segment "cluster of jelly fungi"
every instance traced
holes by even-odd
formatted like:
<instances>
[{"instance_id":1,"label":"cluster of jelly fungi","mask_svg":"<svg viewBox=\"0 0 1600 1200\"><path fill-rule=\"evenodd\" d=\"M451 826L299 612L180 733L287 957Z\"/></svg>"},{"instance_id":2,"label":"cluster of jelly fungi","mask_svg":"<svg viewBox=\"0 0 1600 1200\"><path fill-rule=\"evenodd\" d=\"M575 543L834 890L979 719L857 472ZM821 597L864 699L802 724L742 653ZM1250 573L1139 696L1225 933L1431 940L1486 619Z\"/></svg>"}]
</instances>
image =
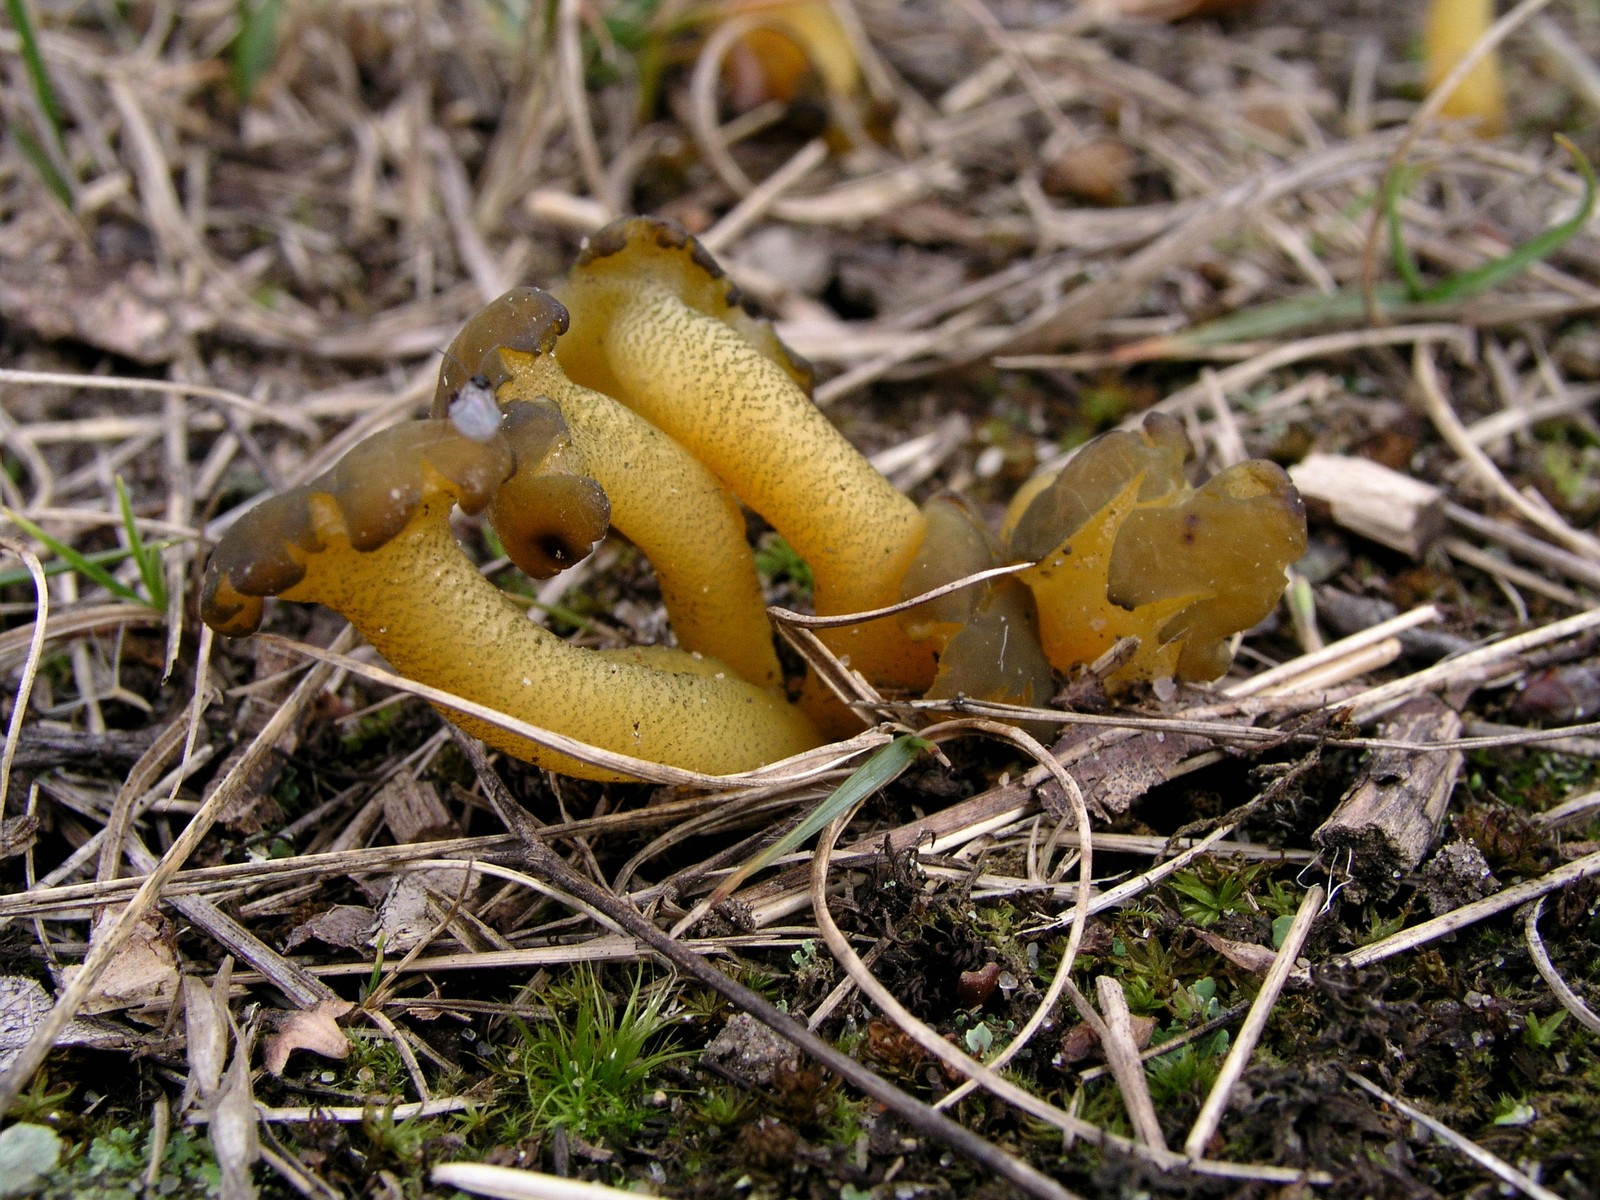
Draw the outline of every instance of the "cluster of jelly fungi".
<instances>
[{"instance_id":1,"label":"cluster of jelly fungi","mask_svg":"<svg viewBox=\"0 0 1600 1200\"><path fill-rule=\"evenodd\" d=\"M1046 704L1057 672L1091 661L1131 638L1109 681L1216 678L1231 662L1230 637L1268 615L1305 540L1304 509L1282 470L1264 461L1241 462L1194 488L1185 475L1190 445L1176 421L1152 414L1139 432L1108 433L1017 495L997 537L957 495L938 494L920 510L868 464L809 399L810 375L696 242L670 223L634 217L593 236L556 297L532 287L509 291L470 320L445 353L432 416L373 434L324 475L246 511L222 538L208 568L201 615L223 634L245 635L261 623L263 596L320 602L344 614L401 674L566 737L653 762L717 774L749 769L808 749L852 726L853 716L813 681L790 703L742 515L746 506L773 527L813 569L816 612L827 616L881 608L1000 564L1029 565L896 614L823 632L824 643L876 687L899 693ZM479 572L454 539L448 519L453 507L483 514L517 568L543 579L582 559L614 527L652 563L678 646L602 651L574 647L543 628ZM446 716L499 748L553 770L600 780L623 777L446 708Z\"/></svg>"}]
</instances>

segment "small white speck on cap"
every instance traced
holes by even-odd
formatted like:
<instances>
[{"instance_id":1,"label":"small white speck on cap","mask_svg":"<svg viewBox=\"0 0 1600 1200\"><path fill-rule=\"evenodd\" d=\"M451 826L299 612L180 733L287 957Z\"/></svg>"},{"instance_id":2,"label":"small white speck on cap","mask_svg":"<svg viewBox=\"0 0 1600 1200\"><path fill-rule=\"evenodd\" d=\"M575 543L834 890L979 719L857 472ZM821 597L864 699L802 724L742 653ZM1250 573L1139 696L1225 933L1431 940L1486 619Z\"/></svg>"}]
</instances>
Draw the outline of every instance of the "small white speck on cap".
<instances>
[{"instance_id":1,"label":"small white speck on cap","mask_svg":"<svg viewBox=\"0 0 1600 1200\"><path fill-rule=\"evenodd\" d=\"M456 430L464 436L476 442L487 443L495 437L500 427L501 413L491 390L482 380L475 378L462 385L449 405L448 415Z\"/></svg>"}]
</instances>

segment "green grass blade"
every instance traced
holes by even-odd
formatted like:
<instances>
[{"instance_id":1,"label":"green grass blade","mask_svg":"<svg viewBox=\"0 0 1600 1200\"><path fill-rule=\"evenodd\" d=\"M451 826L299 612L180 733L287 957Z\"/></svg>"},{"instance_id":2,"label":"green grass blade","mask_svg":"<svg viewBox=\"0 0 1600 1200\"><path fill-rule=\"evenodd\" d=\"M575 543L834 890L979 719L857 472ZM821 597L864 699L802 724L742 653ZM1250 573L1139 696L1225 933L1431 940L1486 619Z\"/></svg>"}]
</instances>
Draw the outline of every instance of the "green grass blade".
<instances>
[{"instance_id":1,"label":"green grass blade","mask_svg":"<svg viewBox=\"0 0 1600 1200\"><path fill-rule=\"evenodd\" d=\"M129 551L123 548L78 554L80 558L92 564L112 566L128 559ZM27 584L31 577L25 569L0 571L0 588L16 586ZM54 558L41 564L44 576L51 577L79 569L69 562ZM153 544L161 551L177 543L177 538Z\"/></svg>"},{"instance_id":2,"label":"green grass blade","mask_svg":"<svg viewBox=\"0 0 1600 1200\"><path fill-rule=\"evenodd\" d=\"M232 79L237 94L242 103L249 104L253 99L261 80L275 62L279 22L283 8L283 0L239 0L238 8L240 27L231 48Z\"/></svg>"},{"instance_id":3,"label":"green grass blade","mask_svg":"<svg viewBox=\"0 0 1600 1200\"><path fill-rule=\"evenodd\" d=\"M118 581L98 563L93 561L75 549L56 539L31 521L7 508L0 507L0 513L48 548L55 555L70 565L71 569L121 598L145 606L151 606L147 599Z\"/></svg>"},{"instance_id":4,"label":"green grass blade","mask_svg":"<svg viewBox=\"0 0 1600 1200\"><path fill-rule=\"evenodd\" d=\"M7 11L18 34L23 62L33 90L57 147L65 157L64 139L62 133L62 110L42 57L31 17L24 0L6 0Z\"/></svg>"},{"instance_id":5,"label":"green grass blade","mask_svg":"<svg viewBox=\"0 0 1600 1200\"><path fill-rule=\"evenodd\" d=\"M805 842L836 817L898 777L919 757L933 748L931 743L913 736L902 736L879 749L858 768L824 801L793 829L743 864L715 889L707 902L713 906L728 897L745 879Z\"/></svg>"},{"instance_id":6,"label":"green grass blade","mask_svg":"<svg viewBox=\"0 0 1600 1200\"><path fill-rule=\"evenodd\" d=\"M167 605L167 591L160 551L145 541L137 526L137 522L124 481L119 474L114 481L126 542L145 587L151 607L164 611Z\"/></svg>"},{"instance_id":7,"label":"green grass blade","mask_svg":"<svg viewBox=\"0 0 1600 1200\"><path fill-rule=\"evenodd\" d=\"M7 121L8 125L21 151L59 202L67 209L71 209L73 202L71 186L48 151L31 132L15 121Z\"/></svg>"},{"instance_id":8,"label":"green grass blade","mask_svg":"<svg viewBox=\"0 0 1600 1200\"><path fill-rule=\"evenodd\" d=\"M1494 287L1520 273L1528 267L1552 254L1586 227L1594 212L1597 195L1597 181L1593 167L1575 144L1561 134L1554 139L1572 158L1583 179L1584 193L1577 210L1570 219L1548 229L1499 258L1453 275L1421 293L1418 298L1425 303L1446 303L1466 298Z\"/></svg>"},{"instance_id":9,"label":"green grass blade","mask_svg":"<svg viewBox=\"0 0 1600 1200\"><path fill-rule=\"evenodd\" d=\"M1409 168L1392 171L1386 182L1383 198L1383 208L1389 237L1392 260L1410 298L1417 299L1426 289L1418 267L1404 239L1399 212L1399 202L1402 195L1410 190L1415 178L1415 172Z\"/></svg>"},{"instance_id":10,"label":"green grass blade","mask_svg":"<svg viewBox=\"0 0 1600 1200\"><path fill-rule=\"evenodd\" d=\"M1508 281L1534 263L1548 257L1585 228L1594 213L1600 189L1592 165L1569 140L1557 134L1557 142L1571 154L1584 182L1583 196L1575 215L1493 260L1455 274L1430 286L1424 284L1401 238L1395 211L1398 195L1386 195L1384 202L1395 265L1405 281L1381 285L1372 294L1376 312L1393 319L1410 307L1437 306L1460 302ZM1155 341L1163 353L1212 347L1300 333L1325 324L1359 320L1367 314L1367 304L1361 291L1347 289L1328 295L1298 297L1250 308Z\"/></svg>"},{"instance_id":11,"label":"green grass blade","mask_svg":"<svg viewBox=\"0 0 1600 1200\"><path fill-rule=\"evenodd\" d=\"M1161 346L1177 349L1222 346L1298 333L1325 324L1358 320L1366 314L1366 305L1360 291L1341 291L1336 293L1297 297L1252 307L1199 325L1161 340ZM1401 285L1389 284L1376 289L1376 310L1387 315L1405 302L1406 295Z\"/></svg>"}]
</instances>

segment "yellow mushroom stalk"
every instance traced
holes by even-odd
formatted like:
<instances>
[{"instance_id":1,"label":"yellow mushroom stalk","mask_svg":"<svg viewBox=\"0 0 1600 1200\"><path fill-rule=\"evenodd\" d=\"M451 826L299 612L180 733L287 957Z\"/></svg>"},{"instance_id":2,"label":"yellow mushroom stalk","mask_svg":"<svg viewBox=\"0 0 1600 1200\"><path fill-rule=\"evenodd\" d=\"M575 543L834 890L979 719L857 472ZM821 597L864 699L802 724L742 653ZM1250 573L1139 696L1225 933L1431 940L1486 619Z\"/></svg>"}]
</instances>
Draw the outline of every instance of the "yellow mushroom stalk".
<instances>
[{"instance_id":1,"label":"yellow mushroom stalk","mask_svg":"<svg viewBox=\"0 0 1600 1200\"><path fill-rule=\"evenodd\" d=\"M574 449L609 500L611 524L638 546L652 564L675 636L682 648L718 658L747 680L768 689L781 685L782 679L757 574L738 504L712 473L670 437L610 397L571 382L552 353L568 324L567 313L551 295L533 288L517 288L493 301L467 323L445 354L433 415L444 416L452 399L476 376L495 389L500 403L513 411L520 402L548 398L561 413ZM504 541L501 517L519 507L503 495L490 514Z\"/></svg>"},{"instance_id":2,"label":"yellow mushroom stalk","mask_svg":"<svg viewBox=\"0 0 1600 1200\"><path fill-rule=\"evenodd\" d=\"M477 571L450 534L448 515L457 502L468 511L483 510L518 466L518 451L502 433L480 442L462 435L450 421L410 422L372 436L325 475L251 509L222 538L208 568L202 601L202 617L221 632L242 636L258 626L264 595L325 604L346 616L400 673L543 728L608 750L699 772L728 773L750 769L815 746L820 739L805 718L775 693L740 679L727 666L678 650L598 652L573 647L534 623ZM445 710L449 718L502 750L553 770L584 778L613 780L625 777L552 751L479 720ZM587 535L581 523L563 538L574 547ZM525 438L521 452L539 449Z\"/></svg>"},{"instance_id":3,"label":"yellow mushroom stalk","mask_svg":"<svg viewBox=\"0 0 1600 1200\"><path fill-rule=\"evenodd\" d=\"M1425 78L1428 92L1434 92L1488 31L1494 19L1493 0L1430 0L1424 31ZM1498 53L1492 50L1478 60L1446 98L1439 110L1441 117L1476 120L1475 131L1485 137L1497 135L1506 127L1504 92Z\"/></svg>"},{"instance_id":4,"label":"yellow mushroom stalk","mask_svg":"<svg viewBox=\"0 0 1600 1200\"><path fill-rule=\"evenodd\" d=\"M854 45L828 0L730 0L721 9L727 17L746 17L757 23L740 38L724 70L731 77L736 105L744 110L771 99L790 104L800 96L806 77L814 72L835 105L855 104L862 91L862 71Z\"/></svg>"},{"instance_id":5,"label":"yellow mushroom stalk","mask_svg":"<svg viewBox=\"0 0 1600 1200\"><path fill-rule=\"evenodd\" d=\"M555 349L560 363L575 381L615 396L691 451L741 500L771 524L813 569L816 611L826 616L887 606L899 600L899 585L923 538L923 516L835 428L808 397L809 371L786 351L768 325L743 310L737 290L698 243L670 222L638 218L616 222L590 238L560 295L572 315L571 329ZM872 682L921 691L933 679L933 649L908 637L893 619L882 619L824 633L824 641Z\"/></svg>"}]
</instances>

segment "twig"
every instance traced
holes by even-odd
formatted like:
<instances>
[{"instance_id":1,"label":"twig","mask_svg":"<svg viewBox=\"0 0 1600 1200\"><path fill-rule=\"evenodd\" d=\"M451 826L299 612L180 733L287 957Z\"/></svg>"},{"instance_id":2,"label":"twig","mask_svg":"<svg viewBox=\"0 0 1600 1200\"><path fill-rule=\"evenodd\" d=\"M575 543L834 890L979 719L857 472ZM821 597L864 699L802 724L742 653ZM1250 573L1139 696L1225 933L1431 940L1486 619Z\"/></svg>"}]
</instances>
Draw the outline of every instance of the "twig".
<instances>
[{"instance_id":1,"label":"twig","mask_svg":"<svg viewBox=\"0 0 1600 1200\"><path fill-rule=\"evenodd\" d=\"M1241 1004L1223 1011L1216 1016L1161 1043L1148 1046L1139 1053L1140 1062L1147 1062L1178 1050L1242 1018L1248 1010L1248 1005ZM1107 1065L1088 1068L1079 1074L1079 1083L1086 1084L1103 1077L1111 1071Z\"/></svg>"},{"instance_id":2,"label":"twig","mask_svg":"<svg viewBox=\"0 0 1600 1200\"><path fill-rule=\"evenodd\" d=\"M1373 720L1398 701L1422 691L1438 689L1485 676L1494 668L1504 665L1526 651L1600 627L1600 609L1593 609L1484 646L1397 680L1372 688L1337 704L1351 708L1354 720L1361 722ZM1449 743L1435 743L1459 748L1464 740L1459 739ZM1562 730L1548 731L1559 735Z\"/></svg>"},{"instance_id":3,"label":"twig","mask_svg":"<svg viewBox=\"0 0 1600 1200\"><path fill-rule=\"evenodd\" d=\"M280 425L308 437L320 436L314 422L304 417L292 406L264 404L238 393L207 385L166 380L129 377L88 375L0 368L0 382L123 392L139 392L205 399L235 408L257 420Z\"/></svg>"},{"instance_id":4,"label":"twig","mask_svg":"<svg viewBox=\"0 0 1600 1200\"><path fill-rule=\"evenodd\" d=\"M910 1127L947 1145L1039 1200L1073 1200L1073 1194L1029 1165L901 1091L807 1029L805 1025L676 942L626 902L579 875L541 841L541 831L504 787L480 744L459 732L456 738L477 771L494 810L519 841L530 870L623 928L683 973L726 998L855 1087L886 1106Z\"/></svg>"},{"instance_id":5,"label":"twig","mask_svg":"<svg viewBox=\"0 0 1600 1200\"><path fill-rule=\"evenodd\" d=\"M1512 563L1461 538L1444 538L1439 547L1452 557L1487 574L1504 589L1513 586L1536 592L1566 607L1586 610L1591 602L1565 586L1549 581L1543 576Z\"/></svg>"},{"instance_id":6,"label":"twig","mask_svg":"<svg viewBox=\"0 0 1600 1200\"><path fill-rule=\"evenodd\" d=\"M197 896L174 896L167 894L165 901L215 940L228 952L255 968L296 1007L306 1011L320 1003L339 999L333 990L299 964L281 955L212 902ZM129 861L138 869L148 873L158 868L159 862L142 842L133 837L126 848Z\"/></svg>"},{"instance_id":7,"label":"twig","mask_svg":"<svg viewBox=\"0 0 1600 1200\"><path fill-rule=\"evenodd\" d=\"M1546 16L1541 16L1530 23L1530 32L1543 51L1546 62L1562 76L1567 84L1591 109L1600 110L1600 71L1594 62L1557 23Z\"/></svg>"},{"instance_id":8,"label":"twig","mask_svg":"<svg viewBox=\"0 0 1600 1200\"><path fill-rule=\"evenodd\" d=\"M1096 1030L1137 1137L1146 1144L1161 1149L1166 1149L1166 1143L1149 1090L1147 1076L1133 1035L1130 1011L1121 984L1112 975L1100 975L1095 981L1104 1017ZM1075 996L1080 1012L1093 1024L1092 1011L1085 997Z\"/></svg>"},{"instance_id":9,"label":"twig","mask_svg":"<svg viewBox=\"0 0 1600 1200\"><path fill-rule=\"evenodd\" d=\"M1200 1157L1216 1131L1235 1085L1243 1073L1316 918L1322 907L1325 893L1321 885L1313 885L1305 894L1275 959L1198 1115L1184 1144L1185 1152L1192 1157Z\"/></svg>"},{"instance_id":10,"label":"twig","mask_svg":"<svg viewBox=\"0 0 1600 1200\"><path fill-rule=\"evenodd\" d=\"M1439 620L1440 612L1436 605L1426 604L1374 625L1238 683L1228 685L1224 690L1228 696L1243 697L1269 692L1286 692L1304 689L1301 678L1356 652L1364 650L1406 631Z\"/></svg>"},{"instance_id":11,"label":"twig","mask_svg":"<svg viewBox=\"0 0 1600 1200\"><path fill-rule=\"evenodd\" d=\"M307 1123L320 1120L327 1120L342 1123L354 1123L371 1120L376 1112L372 1106L339 1106L273 1107L258 1102L255 1107L260 1120L275 1123ZM384 1115L398 1121L464 1111L480 1102L469 1096L434 1098L424 1102L401 1103L382 1110ZM187 1124L200 1124L206 1122L207 1114L198 1110L188 1115Z\"/></svg>"},{"instance_id":12,"label":"twig","mask_svg":"<svg viewBox=\"0 0 1600 1200\"><path fill-rule=\"evenodd\" d=\"M1473 902L1351 952L1343 958L1350 967L1364 967L1413 949L1584 878L1600 873L1600 851L1596 851L1532 880L1513 885L1493 895Z\"/></svg>"},{"instance_id":13,"label":"twig","mask_svg":"<svg viewBox=\"0 0 1600 1200\"><path fill-rule=\"evenodd\" d=\"M1441 1141L1460 1151L1478 1165L1489 1171L1508 1185L1537 1200L1564 1200L1561 1196L1540 1184L1486 1149L1418 1109L1383 1090L1363 1077L1348 1071L1346 1076L1359 1087L1388 1104L1413 1121L1423 1126Z\"/></svg>"},{"instance_id":14,"label":"twig","mask_svg":"<svg viewBox=\"0 0 1600 1200\"><path fill-rule=\"evenodd\" d=\"M1552 545L1512 524L1481 515L1454 503L1447 503L1445 512L1449 519L1481 537L1499 542L1515 555L1544 566L1592 589L1600 590L1600 565Z\"/></svg>"}]
</instances>

